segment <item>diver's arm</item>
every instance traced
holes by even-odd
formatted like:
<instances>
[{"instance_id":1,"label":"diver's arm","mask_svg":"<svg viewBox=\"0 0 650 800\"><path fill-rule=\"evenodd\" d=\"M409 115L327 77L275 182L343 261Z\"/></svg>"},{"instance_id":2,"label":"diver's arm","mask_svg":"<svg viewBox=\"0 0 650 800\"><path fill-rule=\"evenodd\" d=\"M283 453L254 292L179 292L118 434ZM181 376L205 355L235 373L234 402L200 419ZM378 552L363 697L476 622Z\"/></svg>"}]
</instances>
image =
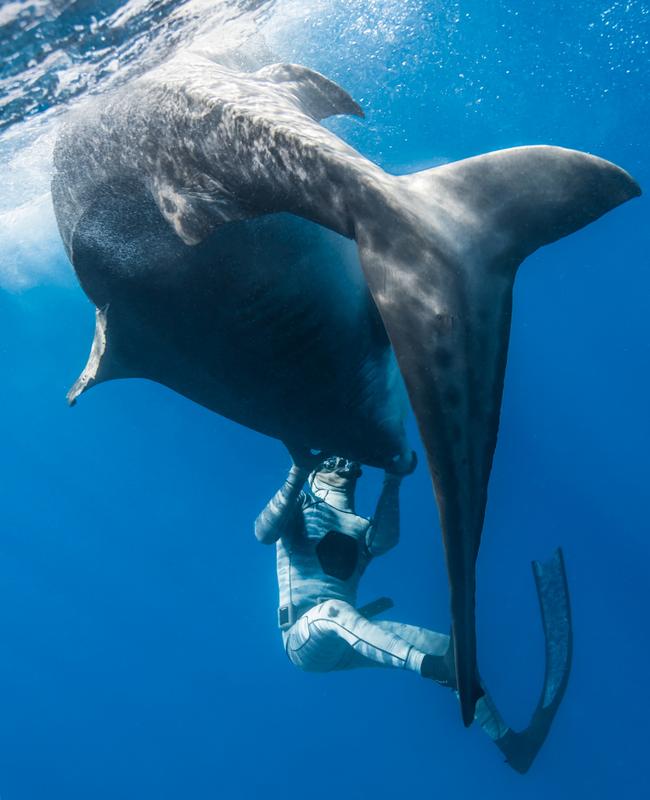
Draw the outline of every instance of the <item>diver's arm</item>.
<instances>
[{"instance_id":1,"label":"diver's arm","mask_svg":"<svg viewBox=\"0 0 650 800\"><path fill-rule=\"evenodd\" d=\"M255 520L255 535L259 542L266 544L273 544L295 524L299 508L300 493L309 473L307 469L293 464L283 485Z\"/></svg>"},{"instance_id":2,"label":"diver's arm","mask_svg":"<svg viewBox=\"0 0 650 800\"><path fill-rule=\"evenodd\" d=\"M417 456L413 451L407 464L403 457L396 461L391 469L386 470L382 488L374 515L366 536L366 545L371 555L375 556L384 554L397 545L399 541L400 531L400 521L399 492L402 479L413 472L417 465Z\"/></svg>"},{"instance_id":3,"label":"diver's arm","mask_svg":"<svg viewBox=\"0 0 650 800\"><path fill-rule=\"evenodd\" d=\"M372 520L366 536L366 545L371 555L375 556L384 554L398 544L400 532L399 493L402 476L393 474L386 472L382 488Z\"/></svg>"}]
</instances>

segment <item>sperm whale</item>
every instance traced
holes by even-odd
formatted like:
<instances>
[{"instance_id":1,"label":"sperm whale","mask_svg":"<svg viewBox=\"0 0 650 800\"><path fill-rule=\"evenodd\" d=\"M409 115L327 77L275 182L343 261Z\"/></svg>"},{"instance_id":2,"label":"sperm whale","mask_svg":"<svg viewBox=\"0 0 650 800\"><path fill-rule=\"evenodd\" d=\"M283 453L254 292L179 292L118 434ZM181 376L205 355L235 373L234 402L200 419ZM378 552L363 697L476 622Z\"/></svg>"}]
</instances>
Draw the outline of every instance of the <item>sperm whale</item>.
<instances>
[{"instance_id":1,"label":"sperm whale","mask_svg":"<svg viewBox=\"0 0 650 800\"><path fill-rule=\"evenodd\" d=\"M426 452L440 516L447 565L458 690L464 723L470 725L481 691L477 668L475 620L475 568L486 506L488 481L497 437L510 329L513 283L520 263L537 249L577 230L641 192L625 170L590 154L543 145L501 150L400 177L386 173L319 123L335 114L364 115L360 107L340 86L304 66L277 63L249 73L235 71L198 56L182 56L86 107L64 125L56 146L52 192L60 233L81 285L98 310L90 360L68 395L71 402L92 385L116 378L139 377L158 381L216 412L285 442L289 448L315 448L382 467L409 452L403 422L408 401L413 409Z\"/></svg>"}]
</instances>

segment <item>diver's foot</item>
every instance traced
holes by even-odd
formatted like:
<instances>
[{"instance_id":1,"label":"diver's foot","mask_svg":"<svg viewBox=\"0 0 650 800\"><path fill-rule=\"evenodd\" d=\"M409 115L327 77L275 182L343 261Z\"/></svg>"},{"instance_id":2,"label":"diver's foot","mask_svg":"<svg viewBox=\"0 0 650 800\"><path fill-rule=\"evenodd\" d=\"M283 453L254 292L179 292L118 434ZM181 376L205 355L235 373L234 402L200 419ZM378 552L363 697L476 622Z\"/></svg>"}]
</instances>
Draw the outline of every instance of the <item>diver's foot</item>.
<instances>
[{"instance_id":1,"label":"diver's foot","mask_svg":"<svg viewBox=\"0 0 650 800\"><path fill-rule=\"evenodd\" d=\"M420 670L421 677L433 680L443 686L454 689L455 687L455 673L453 648L451 644L444 655L438 656L428 654L424 656Z\"/></svg>"}]
</instances>

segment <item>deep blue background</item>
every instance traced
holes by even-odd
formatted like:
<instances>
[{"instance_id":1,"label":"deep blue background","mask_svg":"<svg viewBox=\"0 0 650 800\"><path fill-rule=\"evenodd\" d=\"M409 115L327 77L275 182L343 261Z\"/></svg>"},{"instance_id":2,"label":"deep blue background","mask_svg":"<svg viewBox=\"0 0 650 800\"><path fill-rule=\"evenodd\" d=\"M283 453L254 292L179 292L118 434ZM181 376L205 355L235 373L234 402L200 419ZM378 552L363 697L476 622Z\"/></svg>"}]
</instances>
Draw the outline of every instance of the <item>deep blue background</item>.
<instances>
[{"instance_id":1,"label":"deep blue background","mask_svg":"<svg viewBox=\"0 0 650 800\"><path fill-rule=\"evenodd\" d=\"M542 638L529 561L564 545L573 601L576 648L572 681L550 737L529 776L512 773L479 730L464 731L453 696L408 674L377 671L327 675L302 675L287 662L275 624L274 553L252 537L252 521L282 478L288 458L279 444L223 420L156 385L135 381L112 382L90 392L70 411L64 395L85 362L93 332L93 309L74 283L0 294L0 366L3 412L0 416L0 792L3 800L256 797L330 799L450 796L456 798L643 798L650 795L647 765L649 638L648 452L650 445L648 201L643 197L530 258L519 272L501 428L479 566L480 661L482 671L509 720L522 725L535 702L543 666ZM404 170L518 144L546 142L584 149L618 162L649 188L648 14L644 2L405 3L393 21L381 2L365 3L366 21L355 21L360 3L342 4L294 25L281 56L305 62L342 82L368 110L367 121L335 120L332 127L389 170ZM448 623L446 582L436 512L424 468L403 484L403 543L367 573L362 600L389 593L396 601L394 618L446 631ZM368 471L361 508L370 513L379 476Z\"/></svg>"}]
</instances>

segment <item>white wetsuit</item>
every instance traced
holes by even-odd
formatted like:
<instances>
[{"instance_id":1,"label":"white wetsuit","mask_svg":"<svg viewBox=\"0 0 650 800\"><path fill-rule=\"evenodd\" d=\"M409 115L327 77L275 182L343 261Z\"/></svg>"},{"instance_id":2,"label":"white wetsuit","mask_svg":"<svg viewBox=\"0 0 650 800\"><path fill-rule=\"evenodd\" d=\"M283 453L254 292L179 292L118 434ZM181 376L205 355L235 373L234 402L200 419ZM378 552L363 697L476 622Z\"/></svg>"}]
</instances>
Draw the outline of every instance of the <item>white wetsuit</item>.
<instances>
[{"instance_id":1,"label":"white wetsuit","mask_svg":"<svg viewBox=\"0 0 650 800\"><path fill-rule=\"evenodd\" d=\"M370 621L356 610L358 583L372 558L386 552L398 543L399 535L398 498L399 478L387 476L373 521L332 505L325 499L297 489L291 477L258 518L258 526L272 532L257 535L263 541L276 541L279 594L279 621L287 654L292 663L306 671L328 671L373 666L404 668L419 673L425 655L443 656L448 647L450 637L400 623ZM389 506L389 514L382 514L382 506Z\"/></svg>"}]
</instances>

